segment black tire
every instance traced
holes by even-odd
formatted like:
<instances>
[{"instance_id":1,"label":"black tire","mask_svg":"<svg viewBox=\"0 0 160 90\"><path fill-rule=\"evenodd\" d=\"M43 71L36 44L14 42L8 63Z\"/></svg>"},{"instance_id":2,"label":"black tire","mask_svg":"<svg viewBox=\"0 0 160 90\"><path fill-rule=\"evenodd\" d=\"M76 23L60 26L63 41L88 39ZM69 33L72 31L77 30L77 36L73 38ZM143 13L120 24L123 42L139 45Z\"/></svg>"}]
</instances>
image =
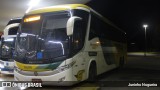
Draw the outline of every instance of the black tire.
<instances>
[{"instance_id":1,"label":"black tire","mask_svg":"<svg viewBox=\"0 0 160 90\"><path fill-rule=\"evenodd\" d=\"M92 63L91 64L89 70L89 74L88 81L91 82L95 82L96 80L97 72L96 68L96 64Z\"/></svg>"}]
</instances>

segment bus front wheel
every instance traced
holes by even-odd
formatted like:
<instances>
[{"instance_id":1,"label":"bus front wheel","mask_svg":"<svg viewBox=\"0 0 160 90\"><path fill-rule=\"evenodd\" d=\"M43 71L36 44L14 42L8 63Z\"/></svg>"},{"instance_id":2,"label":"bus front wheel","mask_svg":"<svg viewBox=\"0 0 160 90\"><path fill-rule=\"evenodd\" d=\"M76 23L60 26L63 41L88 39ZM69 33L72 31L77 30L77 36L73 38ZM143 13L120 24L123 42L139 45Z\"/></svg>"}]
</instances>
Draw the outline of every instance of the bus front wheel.
<instances>
[{"instance_id":1,"label":"bus front wheel","mask_svg":"<svg viewBox=\"0 0 160 90\"><path fill-rule=\"evenodd\" d=\"M96 63L94 62L92 62L89 69L89 75L88 80L89 82L93 82L96 81L97 72L96 68L97 70L96 65Z\"/></svg>"}]
</instances>

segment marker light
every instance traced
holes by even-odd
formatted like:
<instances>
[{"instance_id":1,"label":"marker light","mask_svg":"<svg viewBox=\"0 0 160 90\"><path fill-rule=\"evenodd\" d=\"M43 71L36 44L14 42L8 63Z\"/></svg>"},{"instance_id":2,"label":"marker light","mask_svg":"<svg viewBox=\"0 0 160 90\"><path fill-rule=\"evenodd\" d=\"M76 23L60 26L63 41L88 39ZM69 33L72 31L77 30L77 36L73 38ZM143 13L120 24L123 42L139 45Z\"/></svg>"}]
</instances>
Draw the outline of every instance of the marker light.
<instances>
[{"instance_id":1,"label":"marker light","mask_svg":"<svg viewBox=\"0 0 160 90\"><path fill-rule=\"evenodd\" d=\"M33 17L28 17L24 19L24 22L30 22L40 20L40 16L31 16Z\"/></svg>"}]
</instances>

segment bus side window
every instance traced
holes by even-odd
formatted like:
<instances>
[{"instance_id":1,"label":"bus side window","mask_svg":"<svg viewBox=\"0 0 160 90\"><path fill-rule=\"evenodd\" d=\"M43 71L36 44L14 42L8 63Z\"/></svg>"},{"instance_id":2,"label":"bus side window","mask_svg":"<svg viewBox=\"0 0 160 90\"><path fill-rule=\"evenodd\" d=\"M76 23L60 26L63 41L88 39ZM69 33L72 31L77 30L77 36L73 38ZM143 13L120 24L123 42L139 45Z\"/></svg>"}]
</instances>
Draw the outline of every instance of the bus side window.
<instances>
[{"instance_id":1,"label":"bus side window","mask_svg":"<svg viewBox=\"0 0 160 90\"><path fill-rule=\"evenodd\" d=\"M97 37L97 36L94 29L91 28L89 34L89 40L93 39L93 38Z\"/></svg>"},{"instance_id":2,"label":"bus side window","mask_svg":"<svg viewBox=\"0 0 160 90\"><path fill-rule=\"evenodd\" d=\"M85 34L84 31L84 25L83 21L81 21L79 20L78 22L78 19L75 23L74 28L73 41L73 49L74 53L76 53L83 48L84 44L85 37L84 34Z\"/></svg>"},{"instance_id":3,"label":"bus side window","mask_svg":"<svg viewBox=\"0 0 160 90\"><path fill-rule=\"evenodd\" d=\"M98 19L93 15L91 14L92 15L91 20L91 22L89 34L89 40L90 40L96 37L99 37L100 31L100 27L99 23L100 23Z\"/></svg>"},{"instance_id":4,"label":"bus side window","mask_svg":"<svg viewBox=\"0 0 160 90\"><path fill-rule=\"evenodd\" d=\"M76 50L81 48L82 46L82 37L81 39L82 35L82 31L80 25L79 26L80 22L78 20L77 22L76 20L75 24L74 28L75 26L73 37L73 48Z\"/></svg>"}]
</instances>

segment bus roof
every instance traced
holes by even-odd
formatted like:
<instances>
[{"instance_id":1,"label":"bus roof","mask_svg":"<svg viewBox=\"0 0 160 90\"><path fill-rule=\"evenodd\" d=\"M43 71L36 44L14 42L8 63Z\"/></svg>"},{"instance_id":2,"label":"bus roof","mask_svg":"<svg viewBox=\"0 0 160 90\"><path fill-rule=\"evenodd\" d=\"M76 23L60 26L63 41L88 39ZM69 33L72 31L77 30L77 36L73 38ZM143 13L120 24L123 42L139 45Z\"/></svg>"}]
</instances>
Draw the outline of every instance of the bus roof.
<instances>
[{"instance_id":1,"label":"bus roof","mask_svg":"<svg viewBox=\"0 0 160 90\"><path fill-rule=\"evenodd\" d=\"M100 14L91 8L86 5L82 4L63 4L65 5L61 5L46 7L42 8L30 11L31 12L26 13L26 15L34 14L38 14L42 13L51 12L61 11L73 9L80 9L84 10L91 11L97 15L107 23L111 25L119 30L124 33L126 33L124 31L119 28L111 22L110 23L110 19L109 21L108 19L104 17Z\"/></svg>"},{"instance_id":2,"label":"bus roof","mask_svg":"<svg viewBox=\"0 0 160 90\"><path fill-rule=\"evenodd\" d=\"M91 8L83 4L66 4L64 5L60 5L48 7L38 9L34 10L31 11L26 14L37 14L41 13L50 12L62 11L72 9L77 9L82 8L89 9Z\"/></svg>"},{"instance_id":3,"label":"bus roof","mask_svg":"<svg viewBox=\"0 0 160 90\"><path fill-rule=\"evenodd\" d=\"M7 25L15 23L20 23L22 19L21 17L17 17L19 18L14 18L10 19Z\"/></svg>"}]
</instances>

